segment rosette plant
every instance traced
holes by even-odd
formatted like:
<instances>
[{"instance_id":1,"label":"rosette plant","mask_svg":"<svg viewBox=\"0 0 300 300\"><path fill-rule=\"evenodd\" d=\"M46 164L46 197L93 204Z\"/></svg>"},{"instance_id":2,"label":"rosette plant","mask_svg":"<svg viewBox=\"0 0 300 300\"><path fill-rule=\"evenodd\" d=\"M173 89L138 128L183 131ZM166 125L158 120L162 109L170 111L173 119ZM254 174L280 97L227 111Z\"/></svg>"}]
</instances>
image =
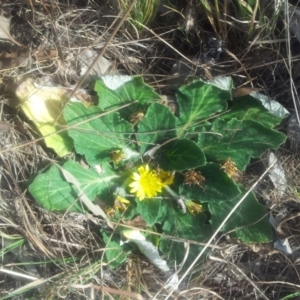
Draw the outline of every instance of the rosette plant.
<instances>
[{"instance_id":1,"label":"rosette plant","mask_svg":"<svg viewBox=\"0 0 300 300\"><path fill-rule=\"evenodd\" d=\"M105 77L96 81L95 90L99 97L98 103L89 107L79 102L69 103L63 113L67 126L68 135L73 139L75 152L84 158L90 167L86 169L76 160L68 159L60 165L54 164L45 172L38 175L29 187L29 191L40 205L49 210L85 212L90 208L82 200L82 194L92 202L97 198L102 202L106 220L118 227L113 237L105 226L100 229L103 239L107 244L106 258L112 267L117 265L126 259L126 251L120 244L122 225L128 221L134 222L137 217L144 222L143 229L158 233L155 244L170 261L181 263L186 253L183 242L190 241L189 253L186 265L198 254L201 248L243 195L245 190L239 182L239 178L249 163L251 158L260 158L267 149L277 149L285 140L285 135L273 128L285 117L284 113L276 116L265 107L261 101L252 96L248 96L232 99L232 84L230 78L223 78L213 83L208 83L198 80L181 87L176 93L176 107L171 109L168 102L138 76L115 83L113 77ZM221 231L244 243L255 242L269 242L272 238L272 228L268 221L267 210L251 193L223 227ZM73 180L66 176L66 172L72 176Z\"/></svg>"}]
</instances>

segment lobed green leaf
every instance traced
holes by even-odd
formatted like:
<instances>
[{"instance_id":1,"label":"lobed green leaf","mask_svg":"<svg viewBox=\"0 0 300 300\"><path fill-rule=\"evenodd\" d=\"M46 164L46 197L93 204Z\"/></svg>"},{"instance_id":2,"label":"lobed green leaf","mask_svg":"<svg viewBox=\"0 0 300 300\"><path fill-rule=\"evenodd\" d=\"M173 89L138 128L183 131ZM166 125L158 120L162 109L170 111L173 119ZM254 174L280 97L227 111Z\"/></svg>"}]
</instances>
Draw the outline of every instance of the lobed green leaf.
<instances>
[{"instance_id":1,"label":"lobed green leaf","mask_svg":"<svg viewBox=\"0 0 300 300\"><path fill-rule=\"evenodd\" d=\"M232 119L228 121L221 118L219 118L214 121L210 127L206 125L206 133L200 133L198 136L198 145L204 152L207 158L207 160L221 162L226 160L230 157L236 164L236 165L240 170L244 170L251 158L259 158L267 149L276 149L285 141L286 137L285 135L272 129L268 128L257 122L252 120L242 120Z\"/></svg>"},{"instance_id":2,"label":"lobed green leaf","mask_svg":"<svg viewBox=\"0 0 300 300\"><path fill-rule=\"evenodd\" d=\"M186 248L185 243L187 241L201 242L204 243L209 239L212 233L210 225L205 225L207 218L205 214L199 214L194 216L189 213L188 212L184 214L180 211L176 209L169 208L163 227L163 232L164 234L176 237L183 239L184 240L179 241L175 239L171 240L163 237L161 238L159 247L162 252L167 256L169 261L175 261L179 264L183 263L187 251L189 251L187 259L185 261L185 267L188 267L199 253L203 247L190 243L188 249Z\"/></svg>"},{"instance_id":3,"label":"lobed green leaf","mask_svg":"<svg viewBox=\"0 0 300 300\"><path fill-rule=\"evenodd\" d=\"M77 200L77 196L76 191L72 186L72 185L65 181L59 169L55 166L51 166L51 168L47 172L38 175L28 189L31 194L35 199L39 205L49 211L66 211L66 210L79 212L84 211L80 204Z\"/></svg>"},{"instance_id":4,"label":"lobed green leaf","mask_svg":"<svg viewBox=\"0 0 300 300\"><path fill-rule=\"evenodd\" d=\"M233 104L226 113L222 115L222 119L228 121L235 118L239 120L252 120L258 122L268 128L271 128L280 123L282 119L274 115L267 110L260 101L251 96L245 96L240 98L236 98L233 100Z\"/></svg>"},{"instance_id":5,"label":"lobed green leaf","mask_svg":"<svg viewBox=\"0 0 300 300\"><path fill-rule=\"evenodd\" d=\"M245 243L265 243L271 241L273 237L273 232L272 227L268 220L268 213L266 207L258 202L253 193L250 193L241 204L222 228L222 232L226 233L230 232L231 237L239 239ZM242 197L246 190L241 187L243 193L229 201L220 203L212 202L208 204L211 215L210 223L215 231L221 223L231 211L236 204Z\"/></svg>"},{"instance_id":6,"label":"lobed green leaf","mask_svg":"<svg viewBox=\"0 0 300 300\"><path fill-rule=\"evenodd\" d=\"M157 223L159 217L162 204L162 200L160 199L147 199L147 198L142 201L136 200L137 206L137 211L142 217L147 223L149 227Z\"/></svg>"},{"instance_id":7,"label":"lobed green leaf","mask_svg":"<svg viewBox=\"0 0 300 300\"><path fill-rule=\"evenodd\" d=\"M158 162L161 168L167 171L181 171L189 169L198 167L204 165L206 161L203 151L197 145L197 144L190 140L186 139L181 139L175 140L167 143L158 150L156 154Z\"/></svg>"},{"instance_id":8,"label":"lobed green leaf","mask_svg":"<svg viewBox=\"0 0 300 300\"><path fill-rule=\"evenodd\" d=\"M176 95L179 108L179 118L177 123L178 127L178 135L181 136L185 131L188 127L192 126L197 122L204 120L214 115L227 109L227 100L231 99L231 95L230 91L223 90L213 85L200 81L196 81L188 85L181 87L178 91Z\"/></svg>"},{"instance_id":9,"label":"lobed green leaf","mask_svg":"<svg viewBox=\"0 0 300 300\"><path fill-rule=\"evenodd\" d=\"M128 251L125 251L123 247L120 244L120 237L106 233L104 229L100 231L102 233L103 239L106 244L105 255L105 260L111 269L113 269L117 267L123 263L127 258Z\"/></svg>"},{"instance_id":10,"label":"lobed green leaf","mask_svg":"<svg viewBox=\"0 0 300 300\"><path fill-rule=\"evenodd\" d=\"M191 185L181 184L179 189L180 195L184 196L186 199L195 200L201 203L217 203L226 202L231 200L240 194L240 190L236 183L220 168L222 167L218 164L209 163L204 166L196 169L195 171L200 172L205 179L204 183L201 183L202 187L195 185Z\"/></svg>"},{"instance_id":11,"label":"lobed green leaf","mask_svg":"<svg viewBox=\"0 0 300 300\"><path fill-rule=\"evenodd\" d=\"M141 154L151 147L164 142L169 139L176 137L175 116L171 112L168 107L158 103L152 103L149 107L145 116L142 121L138 124L138 128L137 139L140 145L140 150Z\"/></svg>"},{"instance_id":12,"label":"lobed green leaf","mask_svg":"<svg viewBox=\"0 0 300 300\"><path fill-rule=\"evenodd\" d=\"M44 173L38 175L29 187L29 191L35 199L41 206L50 211L56 210L61 211L85 211L78 198L78 191L74 186L66 181L58 168L54 164L49 170ZM102 164L103 173L99 174L93 169L84 169L79 163L69 160L62 167L73 175L80 183L80 187L87 197L93 201L97 195L102 195L108 192L113 184L113 180L119 178L111 169L108 165Z\"/></svg>"},{"instance_id":13,"label":"lobed green leaf","mask_svg":"<svg viewBox=\"0 0 300 300\"><path fill-rule=\"evenodd\" d=\"M121 118L117 112L109 113L101 117L91 120L91 117L99 115L103 113L99 107L86 107L81 103L72 103L67 106L64 112L64 116L69 126L75 125L81 122L86 121L80 124L75 128L69 129L69 135L73 138L76 152L85 156L90 165L100 164L104 159L108 159L112 150L122 150L128 147L131 141L130 135L134 132L130 123Z\"/></svg>"},{"instance_id":14,"label":"lobed green leaf","mask_svg":"<svg viewBox=\"0 0 300 300\"><path fill-rule=\"evenodd\" d=\"M133 76L127 81L122 84L118 84L118 88L110 89L102 78L97 80L94 88L98 95L99 99L98 106L104 111L108 111L111 109L119 107L121 105L134 101L138 101L138 103L132 105L124 109L120 112L121 116L127 120L129 120L130 115L135 112L144 108L148 105L155 101L160 100L160 95L157 94L152 87L144 83L142 76ZM104 80L117 80L122 80L122 76L111 76Z\"/></svg>"}]
</instances>

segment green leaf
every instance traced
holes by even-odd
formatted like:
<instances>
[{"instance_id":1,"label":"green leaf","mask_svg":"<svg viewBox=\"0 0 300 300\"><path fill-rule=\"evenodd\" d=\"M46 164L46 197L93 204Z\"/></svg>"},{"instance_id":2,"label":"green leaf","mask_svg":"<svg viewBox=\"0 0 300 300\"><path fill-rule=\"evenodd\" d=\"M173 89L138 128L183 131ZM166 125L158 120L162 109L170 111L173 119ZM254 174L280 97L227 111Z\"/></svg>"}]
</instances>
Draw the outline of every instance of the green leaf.
<instances>
[{"instance_id":1,"label":"green leaf","mask_svg":"<svg viewBox=\"0 0 300 300\"><path fill-rule=\"evenodd\" d=\"M202 184L203 188L197 185L181 185L179 190L181 195L190 200L196 200L197 202L204 203L206 202L211 203L220 203L225 201L229 201L240 194L240 190L239 188L232 179L228 177L226 173L221 169L219 164L215 164L209 163L204 166L197 169L194 171L200 171L205 180Z\"/></svg>"},{"instance_id":2,"label":"green leaf","mask_svg":"<svg viewBox=\"0 0 300 300\"><path fill-rule=\"evenodd\" d=\"M78 198L75 190L72 185L65 181L60 171L56 166L52 166L46 173L41 174L36 177L34 181L29 187L29 191L38 203L47 210L52 211L56 210L61 211L69 210L79 212L83 211L82 207L77 199Z\"/></svg>"},{"instance_id":3,"label":"green leaf","mask_svg":"<svg viewBox=\"0 0 300 300\"><path fill-rule=\"evenodd\" d=\"M182 128L178 129L179 136L181 136L188 127L193 125L197 122L208 118L214 115L219 112L226 110L227 106L227 100L231 98L231 92L223 90L211 84L205 83L201 81L196 81L180 88L177 93L177 100L179 107L179 112L180 114L178 122L178 126L182 126Z\"/></svg>"},{"instance_id":4,"label":"green leaf","mask_svg":"<svg viewBox=\"0 0 300 300\"><path fill-rule=\"evenodd\" d=\"M151 226L157 222L159 216L160 208L162 204L162 201L159 199L146 199L142 201L137 200L136 202L137 204L137 212L141 215L143 219L147 222L148 226Z\"/></svg>"},{"instance_id":5,"label":"green leaf","mask_svg":"<svg viewBox=\"0 0 300 300\"><path fill-rule=\"evenodd\" d=\"M71 173L80 183L81 190L93 201L96 196L102 196L109 191L112 192L111 188L113 184L113 181L118 179L119 177L111 167L108 163L101 164L102 173L97 173L95 169L91 168L87 169L83 168L79 163L69 160L63 166L63 168Z\"/></svg>"},{"instance_id":6,"label":"green leaf","mask_svg":"<svg viewBox=\"0 0 300 300\"><path fill-rule=\"evenodd\" d=\"M172 240L165 238L161 238L159 247L162 252L169 258L167 260L176 261L178 265L182 263L187 251L188 251L188 256L185 262L185 267L188 267L199 253L203 247L190 243L188 249L184 246L185 242L190 240L193 241L205 243L210 237L212 233L210 226L205 224L207 218L205 214L199 214L193 217L190 213L183 214L181 211L169 208L167 216L163 226L163 234L170 235L176 237ZM178 241L176 238L180 238L184 240Z\"/></svg>"},{"instance_id":7,"label":"green leaf","mask_svg":"<svg viewBox=\"0 0 300 300\"><path fill-rule=\"evenodd\" d=\"M175 124L176 120L175 116L171 113L169 108L161 104L157 103L154 103L150 105L144 118L138 125L138 131L137 138L140 144L140 150L142 154L150 147L154 145L162 143L167 140L176 136Z\"/></svg>"},{"instance_id":8,"label":"green leaf","mask_svg":"<svg viewBox=\"0 0 300 300\"><path fill-rule=\"evenodd\" d=\"M130 136L133 132L131 124L123 119L122 120L117 112L107 114L107 115L92 120L88 120L92 117L102 113L99 107L86 107L81 103L72 103L67 106L64 112L64 116L69 126L85 121L84 123L80 124L75 128L69 129L69 135L73 138L76 152L85 156L90 165L101 163L104 158L108 159L112 150L125 150L130 142Z\"/></svg>"},{"instance_id":9,"label":"green leaf","mask_svg":"<svg viewBox=\"0 0 300 300\"><path fill-rule=\"evenodd\" d=\"M124 249L120 244L120 236L112 235L108 235L104 230L100 230L101 233L103 237L104 242L106 243L105 258L106 261L111 269L115 268L122 264L127 258L127 254L128 252L124 250Z\"/></svg>"},{"instance_id":10,"label":"green leaf","mask_svg":"<svg viewBox=\"0 0 300 300\"><path fill-rule=\"evenodd\" d=\"M167 171L181 171L186 170L192 168L196 168L205 164L206 160L203 152L194 142L187 139L181 139L173 141L166 144L159 149L156 154L157 156L158 162L161 168Z\"/></svg>"},{"instance_id":11,"label":"green leaf","mask_svg":"<svg viewBox=\"0 0 300 300\"><path fill-rule=\"evenodd\" d=\"M114 89L108 88L103 79L96 80L95 89L99 97L99 102L98 106L103 110L107 111L111 109L115 108L121 105L134 101L138 101L138 103L132 105L126 108L122 109L121 116L129 121L129 116L133 113L144 109L142 109L145 105L153 102L160 99L160 96L156 93L152 87L144 83L142 76L134 76L128 81L122 84L118 87ZM123 79L119 76L109 76L110 80L116 81L118 78Z\"/></svg>"},{"instance_id":12,"label":"green leaf","mask_svg":"<svg viewBox=\"0 0 300 300\"><path fill-rule=\"evenodd\" d=\"M37 176L33 182L29 187L29 191L35 199L41 206L50 211L56 210L61 211L69 210L72 211L83 211L83 208L78 199L78 191L74 186L66 181L58 168L53 165L48 171ZM93 201L96 195L102 195L109 191L114 179L119 177L110 169L108 165L102 164L103 173L99 174L92 168L85 170L79 163L72 161L67 161L62 167L73 175L80 183L80 187L84 192L87 197Z\"/></svg>"},{"instance_id":13,"label":"green leaf","mask_svg":"<svg viewBox=\"0 0 300 300\"><path fill-rule=\"evenodd\" d=\"M241 120L233 119L228 121L218 118L212 124L211 128L206 127L206 133L199 133L198 144L204 152L207 158L207 160L221 162L226 160L230 157L232 161L234 161L239 169L244 171L251 158L259 158L267 149L276 149L285 141L286 137L285 135L277 131L268 128L252 120ZM217 132L220 135L216 135Z\"/></svg>"},{"instance_id":14,"label":"green leaf","mask_svg":"<svg viewBox=\"0 0 300 300\"><path fill-rule=\"evenodd\" d=\"M263 243L271 241L273 237L272 227L268 220L267 211L266 207L258 202L253 193L250 193L229 219L222 229L222 232L226 233L234 230L234 232L230 233L231 237L240 239L243 243ZM215 231L230 212L239 200L242 198L243 194L241 194L237 197L236 197L230 201L219 203L214 203L216 202L209 203L209 207L211 214L211 225ZM242 192L245 193L246 189L241 188Z\"/></svg>"},{"instance_id":15,"label":"green leaf","mask_svg":"<svg viewBox=\"0 0 300 300\"><path fill-rule=\"evenodd\" d=\"M264 107L260 101L256 99L251 96L247 96L243 97L234 99L233 104L229 109L229 111L222 115L222 119L226 120L230 120L236 118L239 120L253 120L267 127L271 128L280 123L282 119L277 117L272 114Z\"/></svg>"}]
</instances>

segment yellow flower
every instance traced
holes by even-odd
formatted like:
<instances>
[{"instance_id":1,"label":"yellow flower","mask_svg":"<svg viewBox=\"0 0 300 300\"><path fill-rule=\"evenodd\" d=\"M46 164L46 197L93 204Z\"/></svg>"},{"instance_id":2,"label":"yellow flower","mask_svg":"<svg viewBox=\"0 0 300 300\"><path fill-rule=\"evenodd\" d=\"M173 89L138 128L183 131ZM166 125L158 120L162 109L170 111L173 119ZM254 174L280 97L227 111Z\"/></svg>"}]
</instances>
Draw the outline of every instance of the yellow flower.
<instances>
[{"instance_id":1,"label":"yellow flower","mask_svg":"<svg viewBox=\"0 0 300 300\"><path fill-rule=\"evenodd\" d=\"M111 218L113 218L116 214L118 212L125 211L128 207L130 203L130 201L118 195L117 195L114 201L114 206L112 207L106 206L105 209L106 214Z\"/></svg>"},{"instance_id":2,"label":"yellow flower","mask_svg":"<svg viewBox=\"0 0 300 300\"><path fill-rule=\"evenodd\" d=\"M130 201L118 195L117 195L114 202L114 208L119 211L123 211L126 210L130 203Z\"/></svg>"},{"instance_id":3,"label":"yellow flower","mask_svg":"<svg viewBox=\"0 0 300 300\"><path fill-rule=\"evenodd\" d=\"M188 201L187 206L187 208L191 214L195 215L201 213L202 211L202 205L194 202L192 201Z\"/></svg>"},{"instance_id":4,"label":"yellow flower","mask_svg":"<svg viewBox=\"0 0 300 300\"><path fill-rule=\"evenodd\" d=\"M148 163L144 166L146 167L142 166L138 168L138 173L134 172L132 176L133 182L129 184L129 187L131 187L130 193L135 193L136 195L139 199L141 201L146 197L148 198L152 198L157 195L158 192L161 192L162 188L162 183L160 179L157 175L155 171L150 171Z\"/></svg>"},{"instance_id":5,"label":"yellow flower","mask_svg":"<svg viewBox=\"0 0 300 300\"><path fill-rule=\"evenodd\" d=\"M161 181L162 187L164 187L168 185L171 185L173 183L174 177L174 173L173 173L166 171L161 170L163 169L158 169L157 172L156 171L158 177L159 177Z\"/></svg>"}]
</instances>

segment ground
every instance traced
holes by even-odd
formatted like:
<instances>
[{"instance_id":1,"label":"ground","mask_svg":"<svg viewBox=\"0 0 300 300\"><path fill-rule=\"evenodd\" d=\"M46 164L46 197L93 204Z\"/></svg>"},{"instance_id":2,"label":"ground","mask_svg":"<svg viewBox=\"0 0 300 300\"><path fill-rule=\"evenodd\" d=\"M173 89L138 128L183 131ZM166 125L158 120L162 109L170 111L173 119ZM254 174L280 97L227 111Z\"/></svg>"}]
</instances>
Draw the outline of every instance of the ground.
<instances>
[{"instance_id":1,"label":"ground","mask_svg":"<svg viewBox=\"0 0 300 300\"><path fill-rule=\"evenodd\" d=\"M193 0L179 1L173 0L149 1L148 18L140 19L136 11L130 15L131 19L123 20L119 29L115 32L121 15L128 9L130 1L93 0L89 1L74 0L40 1L21 0L13 2L1 1L0 36L2 40L0 47L1 92L0 113L0 196L1 242L0 294L3 299L109 299L167 299L168 291L162 289L167 277L137 251L129 255L125 264L111 271L102 261L101 236L95 234L97 228L104 226L102 221L89 214L50 212L40 207L26 190L37 174L46 169L50 162L63 160L50 149L46 147L32 121L24 114L16 100L16 88L30 77L42 86L48 85L73 90L76 84L93 98L92 83L80 80L99 52L104 54L97 73L142 75L145 81L160 93L172 99L176 88L197 78L208 80L221 76L232 76L235 97L258 91L277 101L291 112L291 119L286 119L280 126L280 130L288 135L287 142L274 152L285 175L287 186L282 194L267 176L259 180L255 193L260 202L267 206L270 213L276 221L273 241L267 244L243 244L224 235L218 235L203 264L194 268L183 281L178 290L171 295L176 299L300 299L299 284L299 254L300 179L298 150L299 141L299 124L297 119L299 76L299 37L297 23L299 13L298 2L281 3L281 7L275 7L275 1L265 4L248 1L215 1ZM268 152L260 160L253 160L243 176L244 185L249 189L268 166ZM289 243L291 250L289 254L274 248L274 241L283 240ZM88 49L92 58L79 56ZM174 99L167 103L176 107Z\"/></svg>"}]
</instances>

